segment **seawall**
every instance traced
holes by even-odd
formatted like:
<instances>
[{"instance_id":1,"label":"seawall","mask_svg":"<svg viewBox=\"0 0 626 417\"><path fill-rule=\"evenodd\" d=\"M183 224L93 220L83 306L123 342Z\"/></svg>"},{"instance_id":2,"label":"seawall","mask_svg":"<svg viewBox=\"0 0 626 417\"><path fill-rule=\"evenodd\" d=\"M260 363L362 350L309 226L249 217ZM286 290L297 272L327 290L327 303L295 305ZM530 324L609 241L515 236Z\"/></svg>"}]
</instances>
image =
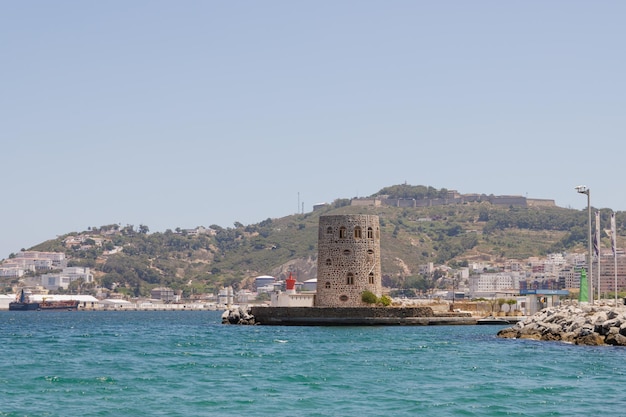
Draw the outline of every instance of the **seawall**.
<instances>
[{"instance_id":1,"label":"seawall","mask_svg":"<svg viewBox=\"0 0 626 417\"><path fill-rule=\"evenodd\" d=\"M323 307L266 307L254 306L249 309L250 314L254 317L255 324L268 325L322 325L326 326L357 325L449 325L476 324L476 319L468 313L436 313L429 307L351 307L345 308Z\"/></svg>"}]
</instances>

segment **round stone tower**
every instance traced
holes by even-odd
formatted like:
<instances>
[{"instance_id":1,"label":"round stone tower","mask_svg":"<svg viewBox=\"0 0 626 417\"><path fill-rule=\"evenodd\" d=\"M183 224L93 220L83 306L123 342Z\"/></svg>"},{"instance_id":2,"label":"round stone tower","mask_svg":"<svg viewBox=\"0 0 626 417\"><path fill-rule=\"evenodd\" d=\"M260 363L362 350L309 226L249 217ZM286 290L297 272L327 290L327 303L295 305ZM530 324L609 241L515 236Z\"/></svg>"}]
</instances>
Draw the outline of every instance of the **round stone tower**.
<instances>
[{"instance_id":1,"label":"round stone tower","mask_svg":"<svg viewBox=\"0 0 626 417\"><path fill-rule=\"evenodd\" d=\"M378 215L333 215L320 217L318 235L318 259L317 294L315 300L315 307L350 307L367 306L362 300L362 293L367 290L380 297L382 293L380 254L380 229Z\"/></svg>"}]
</instances>

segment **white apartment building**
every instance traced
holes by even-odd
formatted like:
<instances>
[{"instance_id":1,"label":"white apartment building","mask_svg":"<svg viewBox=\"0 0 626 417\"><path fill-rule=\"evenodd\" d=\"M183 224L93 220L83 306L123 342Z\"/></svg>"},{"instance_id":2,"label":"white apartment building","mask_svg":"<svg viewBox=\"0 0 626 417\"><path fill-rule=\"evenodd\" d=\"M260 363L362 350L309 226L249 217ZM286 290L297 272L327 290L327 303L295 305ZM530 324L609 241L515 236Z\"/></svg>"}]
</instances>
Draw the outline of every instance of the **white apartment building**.
<instances>
[{"instance_id":1,"label":"white apartment building","mask_svg":"<svg viewBox=\"0 0 626 417\"><path fill-rule=\"evenodd\" d=\"M67 261L64 253L52 252L23 251L16 254L14 258L4 261L0 266L0 277L22 277L25 272L29 271L57 269L61 269L67 267Z\"/></svg>"},{"instance_id":2,"label":"white apartment building","mask_svg":"<svg viewBox=\"0 0 626 417\"><path fill-rule=\"evenodd\" d=\"M67 289L70 283L82 278L84 283L93 283L94 280L89 268L77 267L66 267L62 272L58 273L45 274L40 277L40 284L45 288L51 290L56 290L60 288Z\"/></svg>"},{"instance_id":3,"label":"white apartment building","mask_svg":"<svg viewBox=\"0 0 626 417\"><path fill-rule=\"evenodd\" d=\"M0 267L0 277L17 278L21 278L24 274L24 269L18 266L14 265L4 265Z\"/></svg>"},{"instance_id":4,"label":"white apartment building","mask_svg":"<svg viewBox=\"0 0 626 417\"><path fill-rule=\"evenodd\" d=\"M484 273L477 276L471 276L469 279L469 285L470 297L493 297L495 293L509 291L519 291L520 286L519 284L521 276L519 272L502 272L500 273Z\"/></svg>"},{"instance_id":5,"label":"white apartment building","mask_svg":"<svg viewBox=\"0 0 626 417\"><path fill-rule=\"evenodd\" d=\"M230 285L229 287L223 288L219 290L218 295L218 304L228 305L233 304L234 300L234 294L233 289Z\"/></svg>"}]
</instances>

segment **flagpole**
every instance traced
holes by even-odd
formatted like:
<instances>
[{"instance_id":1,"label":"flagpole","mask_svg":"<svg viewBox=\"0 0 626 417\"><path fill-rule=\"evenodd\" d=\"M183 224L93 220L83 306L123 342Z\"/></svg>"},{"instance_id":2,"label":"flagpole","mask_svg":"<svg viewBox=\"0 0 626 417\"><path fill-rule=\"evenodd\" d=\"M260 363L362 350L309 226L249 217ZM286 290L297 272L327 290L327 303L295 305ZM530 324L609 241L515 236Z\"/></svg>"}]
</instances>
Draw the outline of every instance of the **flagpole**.
<instances>
[{"instance_id":1,"label":"flagpole","mask_svg":"<svg viewBox=\"0 0 626 417\"><path fill-rule=\"evenodd\" d=\"M601 299L601 284L600 280L601 272L601 260L600 237L600 212L596 210L595 217L595 223L596 221L595 228L595 251L597 258L597 262L598 266L597 271L597 297L599 303Z\"/></svg>"},{"instance_id":2,"label":"flagpole","mask_svg":"<svg viewBox=\"0 0 626 417\"><path fill-rule=\"evenodd\" d=\"M616 244L616 230L615 213L613 212L611 216L611 240L612 250L614 258L614 279L615 301L615 307L617 307L618 300L617 277L617 262L616 249L617 251Z\"/></svg>"},{"instance_id":3,"label":"flagpole","mask_svg":"<svg viewBox=\"0 0 626 417\"><path fill-rule=\"evenodd\" d=\"M614 272L615 270L614 278L615 298L615 306L617 307L618 298L617 279L617 262L616 253L614 250Z\"/></svg>"}]
</instances>

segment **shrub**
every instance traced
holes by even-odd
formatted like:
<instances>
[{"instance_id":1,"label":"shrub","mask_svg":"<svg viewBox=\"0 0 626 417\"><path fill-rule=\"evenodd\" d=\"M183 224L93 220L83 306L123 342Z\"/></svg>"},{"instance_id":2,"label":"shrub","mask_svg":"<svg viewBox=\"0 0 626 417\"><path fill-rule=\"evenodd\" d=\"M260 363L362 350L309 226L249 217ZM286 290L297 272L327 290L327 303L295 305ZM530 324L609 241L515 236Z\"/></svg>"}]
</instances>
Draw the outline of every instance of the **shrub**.
<instances>
[{"instance_id":1,"label":"shrub","mask_svg":"<svg viewBox=\"0 0 626 417\"><path fill-rule=\"evenodd\" d=\"M391 299L389 296L385 295L384 295L380 297L379 301L383 306L387 306L391 305L392 300Z\"/></svg>"},{"instance_id":2,"label":"shrub","mask_svg":"<svg viewBox=\"0 0 626 417\"><path fill-rule=\"evenodd\" d=\"M378 300L376 295L370 291L365 290L361 295L362 300L364 303L371 304L376 304Z\"/></svg>"}]
</instances>

